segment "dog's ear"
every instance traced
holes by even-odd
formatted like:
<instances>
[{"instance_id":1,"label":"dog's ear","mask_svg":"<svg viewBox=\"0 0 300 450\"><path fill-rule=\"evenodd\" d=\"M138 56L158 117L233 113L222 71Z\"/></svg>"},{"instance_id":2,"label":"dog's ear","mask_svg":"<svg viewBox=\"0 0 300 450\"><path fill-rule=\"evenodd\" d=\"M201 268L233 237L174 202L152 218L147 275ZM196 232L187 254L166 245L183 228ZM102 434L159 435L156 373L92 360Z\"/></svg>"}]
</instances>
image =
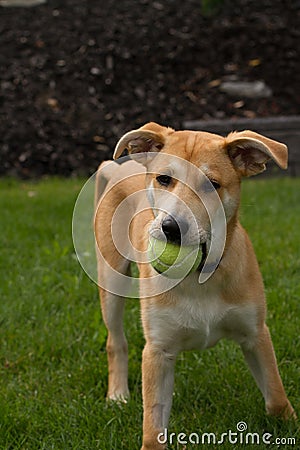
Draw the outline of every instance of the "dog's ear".
<instances>
[{"instance_id":1,"label":"dog's ear","mask_svg":"<svg viewBox=\"0 0 300 450\"><path fill-rule=\"evenodd\" d=\"M266 169L265 164L268 160L272 159L281 169L287 169L288 151L287 146L284 144L265 137L257 133L246 130L246 131L230 133L225 139L225 144L230 158L234 166L241 176L245 176L246 177L260 173Z\"/></svg>"},{"instance_id":2,"label":"dog's ear","mask_svg":"<svg viewBox=\"0 0 300 450\"><path fill-rule=\"evenodd\" d=\"M170 128L163 127L153 122L151 122L136 130L133 130L125 134L119 141L116 146L113 157L115 159L119 158L122 154L126 148L130 154L143 153L154 152L158 152L164 147L165 141L166 136L174 131Z\"/></svg>"}]
</instances>

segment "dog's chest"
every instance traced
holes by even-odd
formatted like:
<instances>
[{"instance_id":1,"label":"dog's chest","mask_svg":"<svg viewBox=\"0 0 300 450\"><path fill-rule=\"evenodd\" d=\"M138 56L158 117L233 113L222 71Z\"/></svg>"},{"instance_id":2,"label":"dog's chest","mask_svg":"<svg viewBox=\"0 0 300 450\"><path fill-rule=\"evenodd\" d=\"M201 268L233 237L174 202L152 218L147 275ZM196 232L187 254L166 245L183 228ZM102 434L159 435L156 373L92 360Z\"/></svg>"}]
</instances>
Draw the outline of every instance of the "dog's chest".
<instances>
[{"instance_id":1,"label":"dog's chest","mask_svg":"<svg viewBox=\"0 0 300 450\"><path fill-rule=\"evenodd\" d=\"M191 293L188 288L186 292L180 291L175 292L175 297L172 306L157 306L153 305L148 310L147 318L152 342L166 350L177 353L178 351L196 349L204 349L213 346L222 338L228 338L233 339L241 344L249 343L256 333L256 326L257 320L256 309L251 305L236 305L224 302L220 295L214 291L204 290L197 293Z\"/></svg>"}]
</instances>

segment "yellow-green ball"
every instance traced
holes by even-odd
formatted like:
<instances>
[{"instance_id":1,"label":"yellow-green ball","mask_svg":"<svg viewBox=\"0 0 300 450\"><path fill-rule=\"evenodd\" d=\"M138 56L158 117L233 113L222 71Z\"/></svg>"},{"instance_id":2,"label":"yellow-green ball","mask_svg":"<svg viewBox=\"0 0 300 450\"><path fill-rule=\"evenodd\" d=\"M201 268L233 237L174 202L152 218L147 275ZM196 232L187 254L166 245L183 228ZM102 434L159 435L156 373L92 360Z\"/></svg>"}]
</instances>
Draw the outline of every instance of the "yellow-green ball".
<instances>
[{"instance_id":1,"label":"yellow-green ball","mask_svg":"<svg viewBox=\"0 0 300 450\"><path fill-rule=\"evenodd\" d=\"M148 259L153 268L158 272L168 277L177 279L182 278L195 271L196 271L200 264L202 257L202 250L197 246L181 246L177 244L166 242L150 236L148 248Z\"/></svg>"}]
</instances>

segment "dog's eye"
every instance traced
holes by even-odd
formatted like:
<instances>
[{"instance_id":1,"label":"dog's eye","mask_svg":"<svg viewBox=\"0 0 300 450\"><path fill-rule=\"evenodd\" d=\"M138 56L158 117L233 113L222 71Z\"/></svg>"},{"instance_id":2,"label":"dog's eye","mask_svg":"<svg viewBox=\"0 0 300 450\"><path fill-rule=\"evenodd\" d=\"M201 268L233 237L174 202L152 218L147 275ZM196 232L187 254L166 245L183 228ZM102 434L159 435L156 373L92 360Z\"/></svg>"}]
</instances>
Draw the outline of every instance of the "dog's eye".
<instances>
[{"instance_id":1,"label":"dog's eye","mask_svg":"<svg viewBox=\"0 0 300 450\"><path fill-rule=\"evenodd\" d=\"M203 185L203 189L205 193L214 192L212 191L217 190L221 187L219 183L213 180L209 180L207 179L204 183Z\"/></svg>"},{"instance_id":2,"label":"dog's eye","mask_svg":"<svg viewBox=\"0 0 300 450\"><path fill-rule=\"evenodd\" d=\"M160 185L165 186L169 186L172 180L172 178L170 176L166 175L160 175L156 177L156 179Z\"/></svg>"}]
</instances>

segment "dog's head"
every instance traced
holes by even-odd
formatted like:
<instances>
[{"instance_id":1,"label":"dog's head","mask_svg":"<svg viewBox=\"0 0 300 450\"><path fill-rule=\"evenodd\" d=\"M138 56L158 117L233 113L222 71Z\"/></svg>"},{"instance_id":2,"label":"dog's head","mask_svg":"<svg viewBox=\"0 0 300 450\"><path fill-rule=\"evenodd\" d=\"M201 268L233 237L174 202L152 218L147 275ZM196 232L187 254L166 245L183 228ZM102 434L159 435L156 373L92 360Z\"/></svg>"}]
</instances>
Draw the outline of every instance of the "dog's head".
<instances>
[{"instance_id":1,"label":"dog's head","mask_svg":"<svg viewBox=\"0 0 300 450\"><path fill-rule=\"evenodd\" d=\"M239 202L240 184L241 178L257 174L265 170L265 163L272 158L281 168L287 168L287 147L283 144L270 139L251 131L232 132L226 138L211 133L188 131L177 131L159 125L155 123L149 123L139 129L128 132L121 138L116 147L114 155L115 159L121 156L126 148L132 158L146 166L146 186L150 204L153 209L155 218L149 231L158 238L164 235L171 242L180 242L186 245L209 242L213 233L211 223L214 217L220 217L220 207L223 211L227 226L236 221Z\"/></svg>"}]
</instances>

